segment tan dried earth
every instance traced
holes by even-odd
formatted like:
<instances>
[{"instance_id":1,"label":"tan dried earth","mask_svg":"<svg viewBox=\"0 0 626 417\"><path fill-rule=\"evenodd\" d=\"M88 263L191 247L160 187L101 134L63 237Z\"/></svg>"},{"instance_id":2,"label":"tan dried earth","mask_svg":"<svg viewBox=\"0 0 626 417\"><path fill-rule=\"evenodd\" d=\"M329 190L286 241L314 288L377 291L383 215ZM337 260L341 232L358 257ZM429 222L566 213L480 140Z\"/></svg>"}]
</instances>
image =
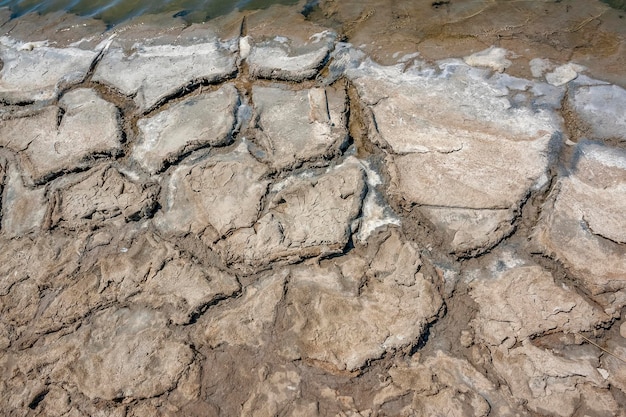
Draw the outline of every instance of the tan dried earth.
<instances>
[{"instance_id":1,"label":"tan dried earth","mask_svg":"<svg viewBox=\"0 0 626 417\"><path fill-rule=\"evenodd\" d=\"M108 29L101 23L67 15L26 16L11 20L7 10L1 11L0 63L0 415L5 416L564 416L626 416L626 13L596 1L324 1L229 15L200 25L166 17L146 17Z\"/></svg>"}]
</instances>

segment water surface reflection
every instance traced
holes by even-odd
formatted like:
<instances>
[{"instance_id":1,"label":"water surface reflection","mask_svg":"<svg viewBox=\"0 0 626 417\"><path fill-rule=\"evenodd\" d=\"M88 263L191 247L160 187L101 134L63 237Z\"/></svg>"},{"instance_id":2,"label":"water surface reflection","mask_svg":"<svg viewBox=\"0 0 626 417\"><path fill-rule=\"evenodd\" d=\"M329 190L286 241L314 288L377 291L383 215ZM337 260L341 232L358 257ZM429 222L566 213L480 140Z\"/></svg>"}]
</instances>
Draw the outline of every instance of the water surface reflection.
<instances>
[{"instance_id":1,"label":"water surface reflection","mask_svg":"<svg viewBox=\"0 0 626 417\"><path fill-rule=\"evenodd\" d=\"M12 13L12 17L18 17L33 12L43 14L65 10L78 15L100 19L109 25L114 25L131 18L146 14L171 13L176 16L192 22L200 22L229 13L236 9L243 10L264 8L274 4L283 4L287 5L296 4L299 0L154 0L150 1L144 0L0 0L0 7L9 7Z\"/></svg>"}]
</instances>

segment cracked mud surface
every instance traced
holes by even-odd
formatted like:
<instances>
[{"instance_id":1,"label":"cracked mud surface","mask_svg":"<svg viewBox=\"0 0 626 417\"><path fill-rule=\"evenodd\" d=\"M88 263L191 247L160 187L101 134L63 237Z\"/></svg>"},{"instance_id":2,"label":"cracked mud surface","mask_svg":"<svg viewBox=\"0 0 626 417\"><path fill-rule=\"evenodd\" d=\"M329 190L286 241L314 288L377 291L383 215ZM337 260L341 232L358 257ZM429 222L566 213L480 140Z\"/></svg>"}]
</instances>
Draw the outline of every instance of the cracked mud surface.
<instances>
[{"instance_id":1,"label":"cracked mud surface","mask_svg":"<svg viewBox=\"0 0 626 417\"><path fill-rule=\"evenodd\" d=\"M95 23L83 26L71 17L4 19L0 53L0 315L0 410L8 416L618 416L626 410L626 130L623 62L624 32L617 24L621 13L601 4L522 3L512 12L509 4L494 2L428 2L412 8L368 2L323 1L301 14L281 6L195 25L129 23L107 33ZM553 29L544 20L564 11L566 24ZM390 38L379 50L381 33ZM410 23L420 15L424 25Z\"/></svg>"}]
</instances>

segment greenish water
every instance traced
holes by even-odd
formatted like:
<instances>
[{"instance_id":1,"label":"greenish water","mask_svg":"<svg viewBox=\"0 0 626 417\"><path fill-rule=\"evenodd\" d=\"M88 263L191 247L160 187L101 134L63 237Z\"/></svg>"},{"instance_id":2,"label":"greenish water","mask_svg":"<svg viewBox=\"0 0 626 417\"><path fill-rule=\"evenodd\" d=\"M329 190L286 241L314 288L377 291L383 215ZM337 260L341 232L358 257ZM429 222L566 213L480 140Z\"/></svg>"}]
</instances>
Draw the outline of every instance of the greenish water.
<instances>
[{"instance_id":1,"label":"greenish water","mask_svg":"<svg viewBox=\"0 0 626 417\"><path fill-rule=\"evenodd\" d=\"M43 14L64 10L82 16L91 17L102 20L110 26L140 15L149 14L171 13L173 16L180 17L192 22L201 22L231 12L236 9L240 10L265 8L273 4L297 4L298 0L19 0L18 0L0 0L0 7L9 7L12 13L12 17L18 17L28 13L35 12Z\"/></svg>"},{"instance_id":2,"label":"greenish water","mask_svg":"<svg viewBox=\"0 0 626 417\"><path fill-rule=\"evenodd\" d=\"M8 7L11 11L11 16L15 18L33 12L42 14L56 12L63 10L74 14L103 20L107 25L111 26L140 15L169 13L173 16L182 18L190 22L202 22L237 10L262 9L273 4L296 5L300 0L14 0L0 0L0 7ZM600 0L617 10L626 10L626 0ZM308 0L307 5L317 4L317 0ZM390 4L395 0L389 0ZM557 2L563 0L551 0Z\"/></svg>"},{"instance_id":3,"label":"greenish water","mask_svg":"<svg viewBox=\"0 0 626 417\"><path fill-rule=\"evenodd\" d=\"M626 0L601 0L605 3L616 9L622 10L626 11Z\"/></svg>"}]
</instances>

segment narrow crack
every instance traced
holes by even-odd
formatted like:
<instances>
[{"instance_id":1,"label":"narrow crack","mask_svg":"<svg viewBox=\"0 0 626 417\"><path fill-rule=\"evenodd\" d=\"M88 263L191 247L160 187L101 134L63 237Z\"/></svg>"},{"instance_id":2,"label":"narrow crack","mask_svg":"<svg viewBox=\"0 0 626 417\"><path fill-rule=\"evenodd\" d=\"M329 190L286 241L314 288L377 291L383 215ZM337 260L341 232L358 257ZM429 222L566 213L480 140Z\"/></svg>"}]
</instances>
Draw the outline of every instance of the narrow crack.
<instances>
[{"instance_id":1,"label":"narrow crack","mask_svg":"<svg viewBox=\"0 0 626 417\"><path fill-rule=\"evenodd\" d=\"M105 45L101 49L91 63L84 79L82 83L87 83L91 82L96 71L98 65L104 57L108 52L113 40L115 35L108 37Z\"/></svg>"},{"instance_id":2,"label":"narrow crack","mask_svg":"<svg viewBox=\"0 0 626 417\"><path fill-rule=\"evenodd\" d=\"M589 223L586 219L585 219L584 214L581 219L586 229L593 235L598 237L602 240L613 243L614 244L622 246L626 244L626 242L621 242L617 240L611 238L595 231L593 229Z\"/></svg>"},{"instance_id":3,"label":"narrow crack","mask_svg":"<svg viewBox=\"0 0 626 417\"><path fill-rule=\"evenodd\" d=\"M187 323L183 324L183 326L190 326L196 324L197 322L210 308L219 306L224 302L228 300L240 298L243 294L244 289L238 279L239 289L233 293L229 295L221 294L217 296L209 302L199 307L193 312L191 314Z\"/></svg>"}]
</instances>

